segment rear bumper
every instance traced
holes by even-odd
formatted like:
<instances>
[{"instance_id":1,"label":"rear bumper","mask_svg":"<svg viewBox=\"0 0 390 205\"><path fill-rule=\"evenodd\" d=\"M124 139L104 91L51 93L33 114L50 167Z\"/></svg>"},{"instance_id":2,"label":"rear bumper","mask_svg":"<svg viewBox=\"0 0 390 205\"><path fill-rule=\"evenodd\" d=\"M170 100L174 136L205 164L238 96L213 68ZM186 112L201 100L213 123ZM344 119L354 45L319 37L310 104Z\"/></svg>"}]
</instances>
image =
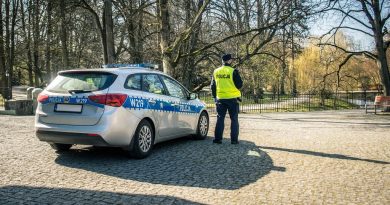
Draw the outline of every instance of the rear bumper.
<instances>
[{"instance_id":1,"label":"rear bumper","mask_svg":"<svg viewBox=\"0 0 390 205\"><path fill-rule=\"evenodd\" d=\"M86 145L105 146L109 146L109 145L101 136L97 135L91 136L87 134L81 133L70 133L64 132L46 131L38 130L37 132L36 130L36 135L40 141L43 141L51 143L72 144L82 144Z\"/></svg>"},{"instance_id":2,"label":"rear bumper","mask_svg":"<svg viewBox=\"0 0 390 205\"><path fill-rule=\"evenodd\" d=\"M106 109L104 114L97 124L89 126L90 125L73 125L53 124L45 123L40 120L40 113L37 113L35 120L35 128L37 137L42 141L52 142L53 143L76 144L97 145L96 142L100 145L102 141L108 146L122 147L129 146L136 128L140 120L140 119L126 110L121 108L115 109ZM96 134L100 137L94 136L89 136L88 133ZM97 140L94 138L100 138L103 140Z\"/></svg>"}]
</instances>

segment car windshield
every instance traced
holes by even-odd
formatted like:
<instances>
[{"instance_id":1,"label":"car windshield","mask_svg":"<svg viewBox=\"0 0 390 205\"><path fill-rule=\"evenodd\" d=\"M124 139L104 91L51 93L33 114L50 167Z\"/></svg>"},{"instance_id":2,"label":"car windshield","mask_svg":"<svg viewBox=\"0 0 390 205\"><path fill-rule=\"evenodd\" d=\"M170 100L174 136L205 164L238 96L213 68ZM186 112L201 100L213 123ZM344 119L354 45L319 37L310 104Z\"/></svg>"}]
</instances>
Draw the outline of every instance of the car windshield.
<instances>
[{"instance_id":1,"label":"car windshield","mask_svg":"<svg viewBox=\"0 0 390 205\"><path fill-rule=\"evenodd\" d=\"M116 75L110 73L98 72L65 72L67 73L62 73L54 79L52 83L51 82L47 88L47 90L51 92L62 93L82 93L103 90L109 87L116 79Z\"/></svg>"}]
</instances>

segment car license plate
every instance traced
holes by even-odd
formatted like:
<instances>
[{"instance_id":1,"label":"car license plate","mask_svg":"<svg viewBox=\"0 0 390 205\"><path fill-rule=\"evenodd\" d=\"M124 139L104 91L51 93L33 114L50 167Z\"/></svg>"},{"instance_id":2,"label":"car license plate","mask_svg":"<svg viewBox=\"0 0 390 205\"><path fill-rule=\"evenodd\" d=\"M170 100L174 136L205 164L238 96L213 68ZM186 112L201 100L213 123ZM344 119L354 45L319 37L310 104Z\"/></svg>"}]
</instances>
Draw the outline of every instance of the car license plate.
<instances>
[{"instance_id":1,"label":"car license plate","mask_svg":"<svg viewBox=\"0 0 390 205\"><path fill-rule=\"evenodd\" d=\"M81 113L82 111L82 107L83 107L82 105L72 104L56 104L55 109L56 112L64 112Z\"/></svg>"}]
</instances>

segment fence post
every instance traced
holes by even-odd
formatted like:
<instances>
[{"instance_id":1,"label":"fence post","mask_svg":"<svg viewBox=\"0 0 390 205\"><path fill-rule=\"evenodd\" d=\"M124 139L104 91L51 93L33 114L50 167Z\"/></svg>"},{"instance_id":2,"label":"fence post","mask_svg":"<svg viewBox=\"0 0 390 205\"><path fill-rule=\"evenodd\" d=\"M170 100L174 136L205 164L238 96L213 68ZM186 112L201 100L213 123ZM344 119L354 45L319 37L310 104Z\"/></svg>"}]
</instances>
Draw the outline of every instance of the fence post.
<instances>
[{"instance_id":1,"label":"fence post","mask_svg":"<svg viewBox=\"0 0 390 205\"><path fill-rule=\"evenodd\" d=\"M353 91L351 92L352 96L351 94L352 100L350 101L354 102L354 92Z\"/></svg>"},{"instance_id":2,"label":"fence post","mask_svg":"<svg viewBox=\"0 0 390 205\"><path fill-rule=\"evenodd\" d=\"M262 105L261 107L262 103L262 97L260 97L260 101L258 102L260 102L259 106L260 114L262 111Z\"/></svg>"}]
</instances>

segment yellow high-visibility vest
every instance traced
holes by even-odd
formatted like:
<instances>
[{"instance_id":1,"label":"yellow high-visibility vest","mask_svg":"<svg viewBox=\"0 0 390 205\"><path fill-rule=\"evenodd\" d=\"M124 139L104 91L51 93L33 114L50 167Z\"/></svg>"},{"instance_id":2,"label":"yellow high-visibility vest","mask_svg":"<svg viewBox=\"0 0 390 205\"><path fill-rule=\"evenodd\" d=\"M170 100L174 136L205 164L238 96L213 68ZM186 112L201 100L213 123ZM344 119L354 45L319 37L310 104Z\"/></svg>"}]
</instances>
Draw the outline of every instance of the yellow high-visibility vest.
<instances>
[{"instance_id":1,"label":"yellow high-visibility vest","mask_svg":"<svg viewBox=\"0 0 390 205\"><path fill-rule=\"evenodd\" d=\"M218 99L229 99L234 98L241 97L241 92L236 87L233 80L233 76L234 68L233 68L229 66L222 66L214 71L213 76L216 83L216 95Z\"/></svg>"}]
</instances>

